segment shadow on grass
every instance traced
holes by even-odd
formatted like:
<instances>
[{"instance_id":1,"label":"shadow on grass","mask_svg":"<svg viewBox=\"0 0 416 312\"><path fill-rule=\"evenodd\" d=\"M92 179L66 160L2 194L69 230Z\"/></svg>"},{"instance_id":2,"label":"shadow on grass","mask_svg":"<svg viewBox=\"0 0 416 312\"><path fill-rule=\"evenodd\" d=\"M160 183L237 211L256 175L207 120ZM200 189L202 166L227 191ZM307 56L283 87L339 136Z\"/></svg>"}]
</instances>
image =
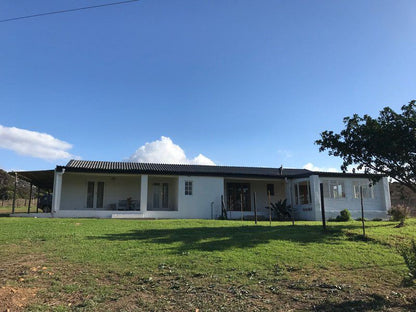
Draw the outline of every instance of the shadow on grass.
<instances>
[{"instance_id":1,"label":"shadow on grass","mask_svg":"<svg viewBox=\"0 0 416 312\"><path fill-rule=\"evenodd\" d=\"M347 225L332 227L325 232L319 226L303 225L298 225L294 227L290 226L244 226L240 227L236 226L210 227L191 227L167 229L151 229L135 230L123 233L114 233L87 237L92 240L101 239L112 241L125 241L150 242L156 244L162 244L171 245L179 242L182 243L179 247L170 247L175 249L179 252L184 252L193 250L206 251L220 251L235 248L250 248L273 241L288 241L303 244L315 243L340 244L345 238L345 234L344 230L354 228L354 226Z\"/></svg>"},{"instance_id":2,"label":"shadow on grass","mask_svg":"<svg viewBox=\"0 0 416 312\"><path fill-rule=\"evenodd\" d=\"M404 311L415 311L416 307L416 303L400 304L392 302L381 296L376 294L372 294L368 300L349 300L341 302L334 303L330 302L325 302L315 307L315 311L372 311L384 311L390 308L398 308Z\"/></svg>"}]
</instances>

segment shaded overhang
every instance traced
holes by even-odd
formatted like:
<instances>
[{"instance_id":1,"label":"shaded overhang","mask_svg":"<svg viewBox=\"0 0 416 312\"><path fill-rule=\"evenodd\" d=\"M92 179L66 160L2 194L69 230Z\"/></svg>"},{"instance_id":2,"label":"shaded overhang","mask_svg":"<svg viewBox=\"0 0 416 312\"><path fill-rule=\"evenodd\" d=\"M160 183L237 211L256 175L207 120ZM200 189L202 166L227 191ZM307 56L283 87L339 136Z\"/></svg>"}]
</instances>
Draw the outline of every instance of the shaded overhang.
<instances>
[{"instance_id":1,"label":"shaded overhang","mask_svg":"<svg viewBox=\"0 0 416 312\"><path fill-rule=\"evenodd\" d=\"M17 173L17 177L30 183L41 189L47 190L51 190L53 189L54 177L54 170L41 170L37 171L17 171L9 172L10 175L15 176Z\"/></svg>"}]
</instances>

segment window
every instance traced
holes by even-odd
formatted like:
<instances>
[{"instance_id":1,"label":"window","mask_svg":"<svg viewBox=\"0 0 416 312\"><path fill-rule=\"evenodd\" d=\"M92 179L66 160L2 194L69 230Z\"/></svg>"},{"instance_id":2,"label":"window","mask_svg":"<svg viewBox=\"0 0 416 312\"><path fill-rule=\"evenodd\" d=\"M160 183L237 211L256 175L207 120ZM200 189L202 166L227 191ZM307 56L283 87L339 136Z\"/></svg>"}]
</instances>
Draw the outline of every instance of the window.
<instances>
[{"instance_id":1,"label":"window","mask_svg":"<svg viewBox=\"0 0 416 312\"><path fill-rule=\"evenodd\" d=\"M295 192L295 203L298 205L311 204L310 187L309 181L303 181L294 184Z\"/></svg>"},{"instance_id":2,"label":"window","mask_svg":"<svg viewBox=\"0 0 416 312\"><path fill-rule=\"evenodd\" d=\"M87 208L93 208L94 200L94 187L95 183L91 181L88 182L87 191Z\"/></svg>"},{"instance_id":3,"label":"window","mask_svg":"<svg viewBox=\"0 0 416 312\"><path fill-rule=\"evenodd\" d=\"M153 183L152 189L153 191L153 199L152 206L153 206L150 210L154 209L159 210L157 209L162 209L164 210L169 209L169 188L168 183Z\"/></svg>"},{"instance_id":4,"label":"window","mask_svg":"<svg viewBox=\"0 0 416 312\"><path fill-rule=\"evenodd\" d=\"M192 195L193 191L193 185L192 181L185 181L185 195Z\"/></svg>"},{"instance_id":5,"label":"window","mask_svg":"<svg viewBox=\"0 0 416 312\"><path fill-rule=\"evenodd\" d=\"M374 197L374 188L368 183L370 182L353 182L353 192L354 198L359 199L360 197L360 187L362 187L363 193L363 198L366 199L373 199Z\"/></svg>"},{"instance_id":6,"label":"window","mask_svg":"<svg viewBox=\"0 0 416 312\"><path fill-rule=\"evenodd\" d=\"M344 198L346 197L345 193L345 189L344 182L342 181L331 180L329 181L325 181L323 187L324 193L324 197L334 199Z\"/></svg>"},{"instance_id":7,"label":"window","mask_svg":"<svg viewBox=\"0 0 416 312\"><path fill-rule=\"evenodd\" d=\"M103 208L103 204L104 190L104 182L97 182L97 196L96 207L99 208Z\"/></svg>"},{"instance_id":8,"label":"window","mask_svg":"<svg viewBox=\"0 0 416 312\"><path fill-rule=\"evenodd\" d=\"M267 184L267 195L273 196L275 195L274 190L274 184Z\"/></svg>"},{"instance_id":9,"label":"window","mask_svg":"<svg viewBox=\"0 0 416 312\"><path fill-rule=\"evenodd\" d=\"M231 182L227 184L227 202L228 210L233 211L251 211L250 183L237 183Z\"/></svg>"}]
</instances>

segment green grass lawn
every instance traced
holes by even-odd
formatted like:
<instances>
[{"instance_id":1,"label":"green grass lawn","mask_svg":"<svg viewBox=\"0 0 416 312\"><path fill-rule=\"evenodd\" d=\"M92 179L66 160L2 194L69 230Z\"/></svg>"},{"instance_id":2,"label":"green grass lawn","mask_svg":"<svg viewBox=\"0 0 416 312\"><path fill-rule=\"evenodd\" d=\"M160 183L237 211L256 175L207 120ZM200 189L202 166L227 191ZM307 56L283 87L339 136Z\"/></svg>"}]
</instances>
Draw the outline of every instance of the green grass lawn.
<instances>
[{"instance_id":1,"label":"green grass lawn","mask_svg":"<svg viewBox=\"0 0 416 312\"><path fill-rule=\"evenodd\" d=\"M252 222L193 220L125 220L0 218L0 282L5 285L0 295L0 310L8 308L16 302L29 311L122 311L220 311L308 310L325 311L376 310L409 311L416 309L416 287L404 282L408 270L394 246L416 237L416 219L410 219L405 227L395 228L394 222L367 222L368 240L361 240L361 222L331 223L325 234L319 222L298 222L294 228L290 223L276 222L271 226L265 221L256 226Z\"/></svg>"}]
</instances>

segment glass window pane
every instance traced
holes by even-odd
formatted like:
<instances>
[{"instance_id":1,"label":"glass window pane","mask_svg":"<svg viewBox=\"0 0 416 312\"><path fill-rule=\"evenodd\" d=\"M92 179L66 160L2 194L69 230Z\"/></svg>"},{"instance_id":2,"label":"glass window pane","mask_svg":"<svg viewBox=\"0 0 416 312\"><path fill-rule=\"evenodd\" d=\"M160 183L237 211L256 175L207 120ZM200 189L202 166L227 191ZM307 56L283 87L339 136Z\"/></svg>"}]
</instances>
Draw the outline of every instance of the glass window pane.
<instances>
[{"instance_id":1,"label":"glass window pane","mask_svg":"<svg viewBox=\"0 0 416 312\"><path fill-rule=\"evenodd\" d=\"M98 182L97 185L97 199L96 208L103 208L103 204L104 188L104 182Z\"/></svg>"},{"instance_id":2,"label":"glass window pane","mask_svg":"<svg viewBox=\"0 0 416 312\"><path fill-rule=\"evenodd\" d=\"M88 182L87 191L87 208L93 208L94 194L94 182L90 182L92 181Z\"/></svg>"}]
</instances>

